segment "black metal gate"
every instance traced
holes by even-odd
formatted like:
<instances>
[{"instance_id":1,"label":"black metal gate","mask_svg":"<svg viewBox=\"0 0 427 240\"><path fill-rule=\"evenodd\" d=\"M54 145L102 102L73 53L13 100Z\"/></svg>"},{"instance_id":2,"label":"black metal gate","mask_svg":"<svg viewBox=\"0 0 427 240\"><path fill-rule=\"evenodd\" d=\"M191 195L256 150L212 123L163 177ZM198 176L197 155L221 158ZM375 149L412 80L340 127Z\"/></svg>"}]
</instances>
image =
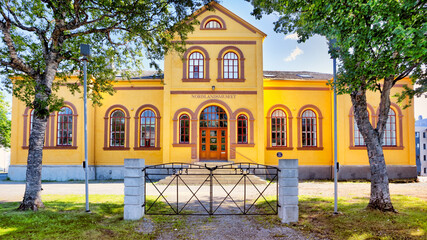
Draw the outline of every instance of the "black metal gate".
<instances>
[{"instance_id":1,"label":"black metal gate","mask_svg":"<svg viewBox=\"0 0 427 240\"><path fill-rule=\"evenodd\" d=\"M155 165L147 167L142 170L145 176L145 197L143 205L145 208L145 214L150 215L264 215L277 215L279 206L277 201L278 193L278 175L279 169L272 166L249 163L228 164L215 166L181 163ZM255 207L260 203L263 207Z\"/></svg>"}]
</instances>

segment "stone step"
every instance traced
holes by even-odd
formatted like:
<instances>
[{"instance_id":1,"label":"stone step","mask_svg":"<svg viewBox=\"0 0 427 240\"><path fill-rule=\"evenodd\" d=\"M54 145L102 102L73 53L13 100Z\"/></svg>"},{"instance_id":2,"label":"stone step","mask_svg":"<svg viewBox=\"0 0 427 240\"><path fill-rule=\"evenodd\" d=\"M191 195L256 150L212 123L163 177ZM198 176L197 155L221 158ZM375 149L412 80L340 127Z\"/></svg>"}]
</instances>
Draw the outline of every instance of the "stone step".
<instances>
[{"instance_id":1,"label":"stone step","mask_svg":"<svg viewBox=\"0 0 427 240\"><path fill-rule=\"evenodd\" d=\"M201 184L205 181L209 182L208 175L180 175L181 179L178 180L178 184L185 184L181 181L183 180L186 184ZM218 181L222 184L236 184L242 177L242 175L214 175L215 177L213 180L213 184L217 185ZM246 183L249 184L253 183L254 184L266 184L268 183L264 180L254 175L249 175L248 178L250 179L246 179ZM173 176L169 176L159 181L158 184L167 184L172 183L170 184L176 184L176 179L171 183L172 179L175 177ZM243 179L238 183L240 184L244 184L244 179Z\"/></svg>"}]
</instances>

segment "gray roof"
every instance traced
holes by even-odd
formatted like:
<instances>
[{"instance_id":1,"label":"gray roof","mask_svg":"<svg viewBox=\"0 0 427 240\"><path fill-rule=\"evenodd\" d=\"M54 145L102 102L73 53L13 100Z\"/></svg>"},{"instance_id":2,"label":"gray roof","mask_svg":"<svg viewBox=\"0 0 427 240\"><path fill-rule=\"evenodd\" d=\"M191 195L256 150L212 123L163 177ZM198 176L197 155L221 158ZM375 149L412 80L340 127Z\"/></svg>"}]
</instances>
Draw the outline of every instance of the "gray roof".
<instances>
[{"instance_id":1,"label":"gray roof","mask_svg":"<svg viewBox=\"0 0 427 240\"><path fill-rule=\"evenodd\" d=\"M164 78L164 74L158 74L158 72L156 71L145 71L145 70L143 71L138 73L134 73L130 72L131 75L135 75L130 78L131 80L140 79L162 79ZM122 80L122 78L121 74L120 74L116 76L117 81L118 80Z\"/></svg>"},{"instance_id":2,"label":"gray roof","mask_svg":"<svg viewBox=\"0 0 427 240\"><path fill-rule=\"evenodd\" d=\"M272 79L277 80L331 80L334 76L331 74L314 72L304 71L264 71L264 78Z\"/></svg>"},{"instance_id":3,"label":"gray roof","mask_svg":"<svg viewBox=\"0 0 427 240\"><path fill-rule=\"evenodd\" d=\"M415 126L418 127L427 127L427 118L423 118L425 119L419 119L415 121Z\"/></svg>"}]
</instances>

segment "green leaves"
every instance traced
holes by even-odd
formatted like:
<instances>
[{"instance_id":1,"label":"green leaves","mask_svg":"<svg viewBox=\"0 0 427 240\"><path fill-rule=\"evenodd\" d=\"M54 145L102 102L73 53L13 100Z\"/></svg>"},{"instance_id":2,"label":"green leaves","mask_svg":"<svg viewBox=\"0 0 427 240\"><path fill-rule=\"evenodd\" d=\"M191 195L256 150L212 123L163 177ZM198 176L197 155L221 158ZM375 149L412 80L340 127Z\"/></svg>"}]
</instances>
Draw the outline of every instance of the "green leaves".
<instances>
[{"instance_id":1,"label":"green leaves","mask_svg":"<svg viewBox=\"0 0 427 240\"><path fill-rule=\"evenodd\" d=\"M124 77L148 67L142 65L142 59L150 59L151 65L158 67L156 61L162 59L167 52L173 50L180 52L184 50L182 42L172 42L177 37L185 40L189 32L193 30L193 25L198 22L189 15L208 0L186 0L160 1L156 0L140 1L57 1L27 0L0 0L0 39L0 74L6 89L13 91L14 96L23 101L30 107L42 106L47 108L49 112L55 111L62 100L55 95L60 86L65 84L73 92L81 92L82 78L82 65L80 61L79 46L83 43L91 45L92 56L89 60L88 69L88 77L91 81L89 95L94 104L101 104L103 92L113 94L112 81L113 83L119 70ZM77 73L79 77L79 82L69 82L69 77ZM15 55L9 46L13 46L16 51ZM9 33L11 40L6 42ZM42 94L36 99L36 93ZM23 64L29 67L24 68ZM112 65L116 68L108 67Z\"/></svg>"},{"instance_id":2,"label":"green leaves","mask_svg":"<svg viewBox=\"0 0 427 240\"><path fill-rule=\"evenodd\" d=\"M9 118L7 116L10 111L10 107L6 101L4 101L4 97L3 93L0 92L0 147L6 148L10 148L11 127L11 122Z\"/></svg>"},{"instance_id":3,"label":"green leaves","mask_svg":"<svg viewBox=\"0 0 427 240\"><path fill-rule=\"evenodd\" d=\"M314 34L321 34L329 39L336 38L339 51L332 53L338 58L340 63L337 86L339 93L350 93L361 88L367 90L377 91L379 82L383 79L391 77L396 82L408 75L420 77L425 75L427 59L427 8L424 1L405 0L401 1L378 0L360 1L313 1L309 2L296 0L287 0L271 2L264 0L251 1L255 7L253 14L259 18L262 13L277 13L281 16L275 24L275 31L284 33L297 32L300 37L299 41L303 42ZM417 83L421 83L413 92L407 89L400 96L399 101L403 101L406 95L412 96L417 92L423 91L425 82L419 79ZM421 73L415 74L415 69Z\"/></svg>"}]
</instances>

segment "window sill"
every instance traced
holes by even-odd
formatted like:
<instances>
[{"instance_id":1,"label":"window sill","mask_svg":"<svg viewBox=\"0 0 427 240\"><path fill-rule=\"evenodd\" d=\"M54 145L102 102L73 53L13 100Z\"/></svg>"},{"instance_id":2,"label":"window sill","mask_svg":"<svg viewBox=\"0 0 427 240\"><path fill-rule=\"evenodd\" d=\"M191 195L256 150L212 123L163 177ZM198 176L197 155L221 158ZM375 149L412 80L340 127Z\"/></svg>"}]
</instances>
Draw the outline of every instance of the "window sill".
<instances>
[{"instance_id":1,"label":"window sill","mask_svg":"<svg viewBox=\"0 0 427 240\"><path fill-rule=\"evenodd\" d=\"M174 147L195 147L196 145L197 144L185 143L175 143L171 145Z\"/></svg>"},{"instance_id":2,"label":"window sill","mask_svg":"<svg viewBox=\"0 0 427 240\"><path fill-rule=\"evenodd\" d=\"M265 149L270 150L293 150L293 147L279 146L275 146L273 147L268 147Z\"/></svg>"},{"instance_id":3,"label":"window sill","mask_svg":"<svg viewBox=\"0 0 427 240\"><path fill-rule=\"evenodd\" d=\"M253 143L238 143L234 144L231 144L232 147L253 147L256 145Z\"/></svg>"},{"instance_id":4,"label":"window sill","mask_svg":"<svg viewBox=\"0 0 427 240\"><path fill-rule=\"evenodd\" d=\"M210 82L210 79L204 79L206 78L199 79L196 78L192 79L182 79L183 82Z\"/></svg>"},{"instance_id":5,"label":"window sill","mask_svg":"<svg viewBox=\"0 0 427 240\"><path fill-rule=\"evenodd\" d=\"M383 146L382 149L385 150L402 150L405 148L402 146ZM350 146L349 149L352 150L365 150L367 149L366 146Z\"/></svg>"},{"instance_id":6,"label":"window sill","mask_svg":"<svg viewBox=\"0 0 427 240\"><path fill-rule=\"evenodd\" d=\"M225 28L200 28L200 30L228 30Z\"/></svg>"},{"instance_id":7,"label":"window sill","mask_svg":"<svg viewBox=\"0 0 427 240\"><path fill-rule=\"evenodd\" d=\"M298 147L297 150L323 150L323 147Z\"/></svg>"},{"instance_id":8,"label":"window sill","mask_svg":"<svg viewBox=\"0 0 427 240\"><path fill-rule=\"evenodd\" d=\"M383 150L402 150L405 148L402 146L383 146L383 148L382 146Z\"/></svg>"},{"instance_id":9,"label":"window sill","mask_svg":"<svg viewBox=\"0 0 427 240\"><path fill-rule=\"evenodd\" d=\"M63 149L76 149L79 147L75 146L45 146L42 148L48 150ZM22 146L22 149L29 149L29 146Z\"/></svg>"},{"instance_id":10,"label":"window sill","mask_svg":"<svg viewBox=\"0 0 427 240\"><path fill-rule=\"evenodd\" d=\"M77 149L77 146L50 146L48 147L44 147L44 149Z\"/></svg>"},{"instance_id":11,"label":"window sill","mask_svg":"<svg viewBox=\"0 0 427 240\"><path fill-rule=\"evenodd\" d=\"M135 147L134 150L143 150L150 151L159 150L162 148L158 147Z\"/></svg>"},{"instance_id":12,"label":"window sill","mask_svg":"<svg viewBox=\"0 0 427 240\"><path fill-rule=\"evenodd\" d=\"M119 151L130 150L130 148L126 147L104 147L103 150L112 151Z\"/></svg>"},{"instance_id":13,"label":"window sill","mask_svg":"<svg viewBox=\"0 0 427 240\"><path fill-rule=\"evenodd\" d=\"M245 82L245 79L237 78L239 79L217 79L217 82Z\"/></svg>"}]
</instances>

